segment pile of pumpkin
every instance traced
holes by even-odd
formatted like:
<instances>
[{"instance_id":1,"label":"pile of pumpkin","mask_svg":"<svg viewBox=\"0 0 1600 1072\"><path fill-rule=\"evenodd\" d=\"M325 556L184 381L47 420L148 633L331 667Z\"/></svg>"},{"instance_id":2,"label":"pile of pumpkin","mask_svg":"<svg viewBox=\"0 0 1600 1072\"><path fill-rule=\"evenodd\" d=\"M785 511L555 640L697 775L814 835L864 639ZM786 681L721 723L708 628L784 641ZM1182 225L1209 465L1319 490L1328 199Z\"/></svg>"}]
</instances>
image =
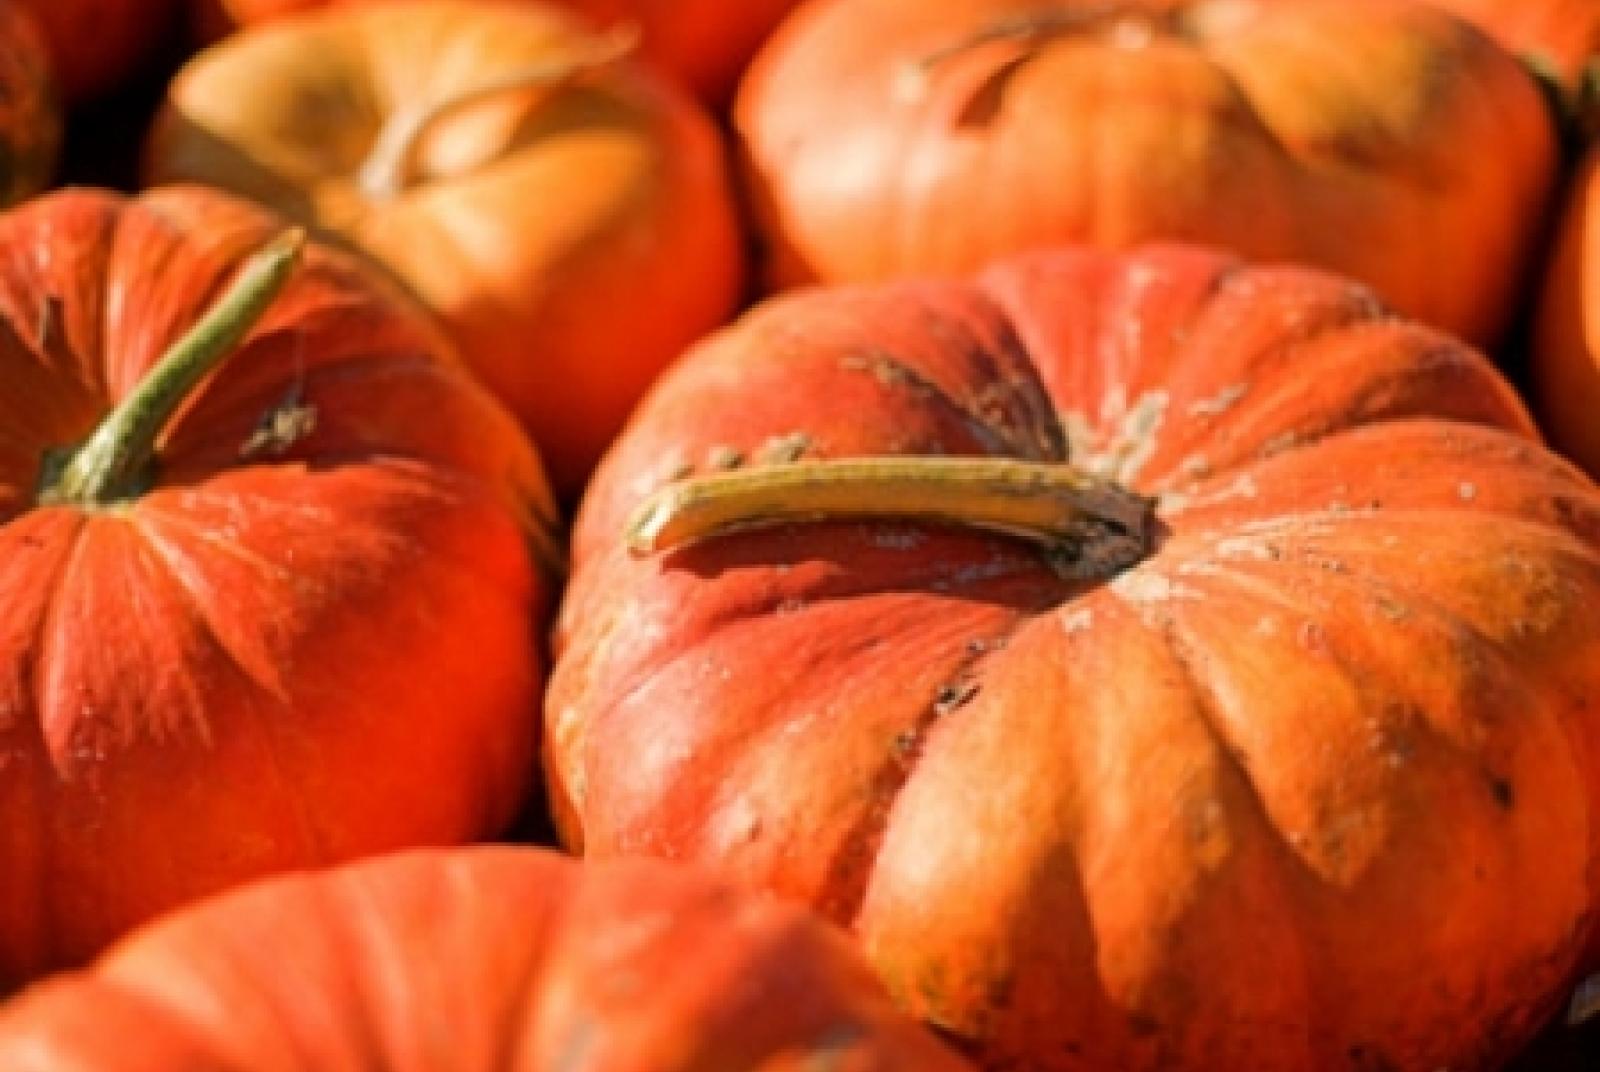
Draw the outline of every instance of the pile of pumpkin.
<instances>
[{"instance_id":1,"label":"pile of pumpkin","mask_svg":"<svg viewBox=\"0 0 1600 1072\"><path fill-rule=\"evenodd\" d=\"M0 494L0 1068L10 1070L1037 1070L1041 1072L1413 1072L1600 1067L1590 1014L1600 1007L1600 382L1600 138L1600 0L194 0L6 0L0 9ZM99 150L138 144L125 193L74 185L124 166Z\"/></svg>"}]
</instances>

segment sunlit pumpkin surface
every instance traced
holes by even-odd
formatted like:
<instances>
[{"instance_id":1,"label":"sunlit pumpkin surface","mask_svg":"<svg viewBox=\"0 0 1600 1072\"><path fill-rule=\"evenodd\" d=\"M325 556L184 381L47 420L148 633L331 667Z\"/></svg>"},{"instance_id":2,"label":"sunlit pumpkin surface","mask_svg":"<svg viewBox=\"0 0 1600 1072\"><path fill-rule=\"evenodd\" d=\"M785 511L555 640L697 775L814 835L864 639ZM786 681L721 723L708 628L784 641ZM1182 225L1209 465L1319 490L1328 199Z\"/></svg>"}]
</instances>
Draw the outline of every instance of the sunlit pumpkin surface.
<instances>
[{"instance_id":1,"label":"sunlit pumpkin surface","mask_svg":"<svg viewBox=\"0 0 1600 1072\"><path fill-rule=\"evenodd\" d=\"M1510 1057L1555 1007L1587 941L1600 871L1600 496L1580 473L1541 448L1515 395L1483 358L1446 337L1387 314L1365 289L1305 269L1249 268L1210 253L1161 248L1124 256L1071 251L1009 262L972 283L905 283L777 298L698 348L657 387L593 484L579 519L548 712L547 767L564 836L591 858L643 853L693 861L813 904L853 928L897 997L1003 1069L1180 1071L1487 1068ZM1001 457L1073 466L1154 498L1158 526L1145 556L1127 569L1096 569L1094 535L1050 560L1024 541L950 525L861 518L749 528L644 557L623 546L625 519L657 488L731 467L871 455Z\"/></svg>"}]
</instances>

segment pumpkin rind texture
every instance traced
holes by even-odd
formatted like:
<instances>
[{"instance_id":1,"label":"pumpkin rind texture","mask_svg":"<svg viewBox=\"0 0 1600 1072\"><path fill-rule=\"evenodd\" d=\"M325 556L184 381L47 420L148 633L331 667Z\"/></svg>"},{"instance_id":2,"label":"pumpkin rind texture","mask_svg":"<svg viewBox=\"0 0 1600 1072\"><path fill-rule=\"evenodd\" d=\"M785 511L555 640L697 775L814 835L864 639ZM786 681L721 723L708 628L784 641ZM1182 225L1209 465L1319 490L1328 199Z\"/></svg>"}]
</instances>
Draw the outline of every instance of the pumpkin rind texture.
<instances>
[{"instance_id":1,"label":"pumpkin rind texture","mask_svg":"<svg viewBox=\"0 0 1600 1072\"><path fill-rule=\"evenodd\" d=\"M1118 250L1149 241L1200 242L1226 247L1253 259L1314 264L1366 282L1397 309L1481 344L1497 342L1512 315L1558 165L1554 125L1534 79L1481 33L1442 12L1403 0L1171 0L1167 2L1036 0L819 0L795 15L751 67L735 106L758 218L770 251L767 280L773 287L974 271L995 257L1077 242Z\"/></svg>"},{"instance_id":2,"label":"pumpkin rind texture","mask_svg":"<svg viewBox=\"0 0 1600 1072\"><path fill-rule=\"evenodd\" d=\"M131 200L84 190L44 196L0 216L0 632L0 971L0 987L85 959L132 926L174 906L259 875L413 845L454 843L497 835L510 821L528 786L544 667L539 638L552 583L528 548L550 544L553 506L537 457L510 417L473 380L428 318L349 256L315 247L245 343L178 413L161 438L153 487L100 508L39 504L35 491L50 452L79 444L213 299L238 262L283 226L260 209L210 191L172 187Z\"/></svg>"},{"instance_id":3,"label":"pumpkin rind texture","mask_svg":"<svg viewBox=\"0 0 1600 1072\"><path fill-rule=\"evenodd\" d=\"M0 1011L0 1060L10 1072L53 1072L81 1068L105 1072L520 1072L956 1072L969 1067L893 1007L844 937L796 908L752 896L655 862L629 861L589 867L534 849L479 848L411 853L319 874L268 881L170 917L126 940L89 970L40 984Z\"/></svg>"},{"instance_id":4,"label":"pumpkin rind texture","mask_svg":"<svg viewBox=\"0 0 1600 1072\"><path fill-rule=\"evenodd\" d=\"M1186 1072L1481 1068L1509 1058L1552 1012L1590 934L1600 880L1600 494L1579 472L1542 449L1517 396L1482 357L1446 336L1388 314L1366 289L1304 268L1249 268L1217 254L1161 247L1124 255L1069 251L1009 261L973 283L910 282L782 296L696 348L659 384L597 476L580 513L547 713L546 777L564 839L592 859L641 853L691 861L813 905L854 930L899 1001L971 1048L986 1068ZM805 460L879 455L994 456L1072 464L1156 499L1161 538L1145 561L1114 576L1075 580L1021 540L914 521L823 521L739 530L645 558L622 546L623 522L643 497L684 475L777 455Z\"/></svg>"},{"instance_id":5,"label":"pumpkin rind texture","mask_svg":"<svg viewBox=\"0 0 1600 1072\"><path fill-rule=\"evenodd\" d=\"M37 25L26 9L11 5L0 7L0 209L42 190L53 176L62 138L61 118L49 66Z\"/></svg>"},{"instance_id":6,"label":"pumpkin rind texture","mask_svg":"<svg viewBox=\"0 0 1600 1072\"><path fill-rule=\"evenodd\" d=\"M441 117L418 140L406 183L391 192L363 187L360 171L384 124L404 108L434 102L590 47L593 34L565 13L539 6L439 2L339 9L256 28L209 49L177 75L147 151L150 181L196 180L249 196L373 256L442 317L469 363L533 433L561 490L572 496L652 378L688 344L732 315L741 287L743 255L721 145L709 120L687 96L624 61L553 86L495 96Z\"/></svg>"}]
</instances>

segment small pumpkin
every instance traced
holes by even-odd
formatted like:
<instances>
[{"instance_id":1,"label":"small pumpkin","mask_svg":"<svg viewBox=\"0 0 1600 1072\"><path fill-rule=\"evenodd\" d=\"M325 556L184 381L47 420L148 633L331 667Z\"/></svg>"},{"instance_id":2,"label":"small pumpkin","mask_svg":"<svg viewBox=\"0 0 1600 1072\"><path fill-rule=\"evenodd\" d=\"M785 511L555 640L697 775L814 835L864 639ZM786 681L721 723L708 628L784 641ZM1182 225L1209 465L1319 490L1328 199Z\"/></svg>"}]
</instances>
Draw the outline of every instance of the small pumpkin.
<instances>
[{"instance_id":1,"label":"small pumpkin","mask_svg":"<svg viewBox=\"0 0 1600 1072\"><path fill-rule=\"evenodd\" d=\"M580 513L547 713L546 778L564 840L593 860L637 853L680 859L810 904L852 928L901 1003L972 1048L987 1068L1185 1072L1497 1068L1552 1014L1594 928L1600 856L1600 490L1540 446L1517 396L1482 357L1447 336L1389 314L1366 289L1305 268L1253 267L1201 250L1158 248L1122 255L1069 250L1007 261L973 282L914 282L807 292L774 300L696 348L660 382L594 480Z\"/></svg>"},{"instance_id":2,"label":"small pumpkin","mask_svg":"<svg viewBox=\"0 0 1600 1072\"><path fill-rule=\"evenodd\" d=\"M546 567L554 509L536 455L513 421L471 378L428 318L347 255L277 243L247 260L283 226L258 208L203 189L170 188L130 200L86 189L42 196L0 217L0 605L0 991L49 969L83 962L128 928L181 903L263 874L412 845L492 837L510 822L527 788L544 667L538 642L551 584Z\"/></svg>"},{"instance_id":3,"label":"small pumpkin","mask_svg":"<svg viewBox=\"0 0 1600 1072\"><path fill-rule=\"evenodd\" d=\"M601 25L637 24L643 32L643 55L661 70L676 77L710 104L726 103L743 69L765 38L800 0L741 0L733 4L722 0L550 0L555 4L583 13ZM212 40L234 27L251 25L296 12L329 5L329 0L196 0L202 36ZM357 0L331 0L351 4Z\"/></svg>"},{"instance_id":4,"label":"small pumpkin","mask_svg":"<svg viewBox=\"0 0 1600 1072\"><path fill-rule=\"evenodd\" d=\"M473 368L523 420L544 451L559 490L573 496L651 378L683 348L732 314L741 288L742 250L720 144L710 122L691 100L620 59L627 45L619 33L597 37L561 12L540 6L432 2L332 10L254 29L206 51L177 76L148 149L150 181L198 180L251 197L373 256L441 316Z\"/></svg>"},{"instance_id":5,"label":"small pumpkin","mask_svg":"<svg viewBox=\"0 0 1600 1072\"><path fill-rule=\"evenodd\" d=\"M774 287L971 271L997 256L1077 241L1115 250L1158 239L1212 243L1257 259L1309 263L1363 280L1399 310L1483 344L1497 342L1521 296L1520 282L1557 172L1555 128L1535 81L1515 60L1457 19L1407 0L1114 0L926 0L818 0L797 14L752 67L735 106Z\"/></svg>"},{"instance_id":6,"label":"small pumpkin","mask_svg":"<svg viewBox=\"0 0 1600 1072\"><path fill-rule=\"evenodd\" d=\"M61 118L43 42L32 16L23 7L8 5L0 7L0 209L44 189L54 173L62 135Z\"/></svg>"},{"instance_id":7,"label":"small pumpkin","mask_svg":"<svg viewBox=\"0 0 1600 1072\"><path fill-rule=\"evenodd\" d=\"M24 8L38 20L50 52L57 83L68 102L78 102L105 96L135 74L174 28L177 0L7 0L8 5Z\"/></svg>"},{"instance_id":8,"label":"small pumpkin","mask_svg":"<svg viewBox=\"0 0 1600 1072\"><path fill-rule=\"evenodd\" d=\"M90 969L40 984L0 1010L0 1062L11 1072L209 1070L236 1072L552 1072L955 1072L968 1067L893 1007L842 936L798 909L742 893L664 864L636 860L588 866L531 848L476 848L410 853L321 873L270 880L165 919L122 942Z\"/></svg>"}]
</instances>

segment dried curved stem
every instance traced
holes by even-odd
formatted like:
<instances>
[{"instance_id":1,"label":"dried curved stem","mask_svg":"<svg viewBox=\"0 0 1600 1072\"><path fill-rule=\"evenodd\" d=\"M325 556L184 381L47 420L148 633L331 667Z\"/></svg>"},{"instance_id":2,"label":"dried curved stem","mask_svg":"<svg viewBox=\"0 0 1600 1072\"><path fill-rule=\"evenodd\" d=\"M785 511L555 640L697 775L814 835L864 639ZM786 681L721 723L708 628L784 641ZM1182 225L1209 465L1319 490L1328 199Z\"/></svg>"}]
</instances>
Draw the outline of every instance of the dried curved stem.
<instances>
[{"instance_id":1,"label":"dried curved stem","mask_svg":"<svg viewBox=\"0 0 1600 1072\"><path fill-rule=\"evenodd\" d=\"M555 89L629 56L641 39L637 26L623 23L599 36L583 39L573 49L535 64L496 76L437 100L425 101L394 111L385 122L358 173L357 184L372 197L392 196L404 190L410 181L413 158L421 139L435 123L458 109L500 95L533 89Z\"/></svg>"},{"instance_id":2,"label":"dried curved stem","mask_svg":"<svg viewBox=\"0 0 1600 1072\"><path fill-rule=\"evenodd\" d=\"M787 523L863 519L918 519L993 531L1021 538L1088 567L1084 573L1114 573L1147 555L1153 536L1151 501L1065 465L979 457L892 456L770 464L699 477L666 486L639 506L627 523L625 537L631 552L639 555L668 550L730 531Z\"/></svg>"}]
</instances>

